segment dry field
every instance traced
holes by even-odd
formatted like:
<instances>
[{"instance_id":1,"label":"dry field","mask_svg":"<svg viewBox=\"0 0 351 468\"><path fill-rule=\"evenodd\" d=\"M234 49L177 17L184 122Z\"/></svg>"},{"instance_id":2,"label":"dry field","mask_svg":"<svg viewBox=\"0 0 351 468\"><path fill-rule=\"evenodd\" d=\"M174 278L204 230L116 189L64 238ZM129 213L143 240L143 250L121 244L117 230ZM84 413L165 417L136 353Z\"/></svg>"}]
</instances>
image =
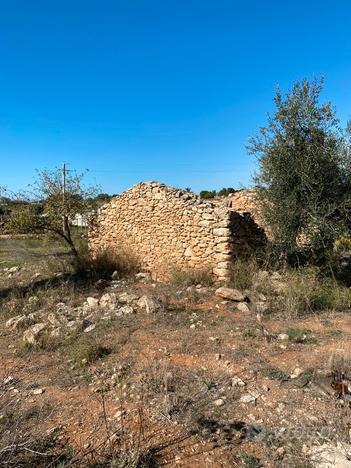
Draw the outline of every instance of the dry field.
<instances>
[{"instance_id":1,"label":"dry field","mask_svg":"<svg viewBox=\"0 0 351 468\"><path fill-rule=\"evenodd\" d=\"M346 379L351 369L351 318L347 309L348 297L333 308L321 293L316 296L320 302L303 315L285 277L261 275L261 285L252 286L237 272L236 284L246 298L242 301L233 301L218 296L214 285L198 284L199 278L184 277L171 284L154 283L144 274L95 282L64 271L61 246L58 255L48 260L39 244L23 246L23 239L0 244L0 261L7 262L0 272L0 466L24 466L154 467L158 466L205 467L276 467L349 466L348 455L351 433L351 411ZM42 322L42 329L32 330Z\"/></svg>"}]
</instances>

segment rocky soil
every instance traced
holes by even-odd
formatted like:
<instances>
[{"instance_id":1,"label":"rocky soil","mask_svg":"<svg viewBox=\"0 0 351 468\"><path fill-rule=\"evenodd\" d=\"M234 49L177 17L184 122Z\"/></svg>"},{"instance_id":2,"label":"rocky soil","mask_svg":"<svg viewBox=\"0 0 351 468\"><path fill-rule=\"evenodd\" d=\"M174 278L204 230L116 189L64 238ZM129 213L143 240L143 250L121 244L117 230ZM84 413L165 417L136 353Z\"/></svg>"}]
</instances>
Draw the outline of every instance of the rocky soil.
<instances>
[{"instance_id":1,"label":"rocky soil","mask_svg":"<svg viewBox=\"0 0 351 468\"><path fill-rule=\"evenodd\" d=\"M99 281L88 288L70 284L71 279L62 276L49 286L36 287L40 275L14 268L0 271L4 285L1 307L4 313L0 325L0 463L10 464L11 457L34 456L32 452L50 454L50 465L111 466L112 459L118 462L117 466L244 466L248 467L315 466L351 466L351 388L349 381L351 366L351 315L324 313L303 319L285 320L267 316L267 297L256 292L222 287L168 285L152 282L147 274L141 273L128 280ZM277 292L287 286L280 278L263 272ZM46 466L45 457L37 454L33 466ZM37 449L37 438L50 440L50 445Z\"/></svg>"}]
</instances>

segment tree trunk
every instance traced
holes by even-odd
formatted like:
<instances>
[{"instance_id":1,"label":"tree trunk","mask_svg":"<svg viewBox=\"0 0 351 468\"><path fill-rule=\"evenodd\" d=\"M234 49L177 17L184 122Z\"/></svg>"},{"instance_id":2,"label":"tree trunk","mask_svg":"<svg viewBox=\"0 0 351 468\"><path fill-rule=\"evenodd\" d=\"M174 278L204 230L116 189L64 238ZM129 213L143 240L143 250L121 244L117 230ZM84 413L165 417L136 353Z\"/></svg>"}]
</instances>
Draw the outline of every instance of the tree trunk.
<instances>
[{"instance_id":1,"label":"tree trunk","mask_svg":"<svg viewBox=\"0 0 351 468\"><path fill-rule=\"evenodd\" d=\"M61 232L56 231L56 233L59 233L69 246L72 254L73 254L75 258L79 258L79 254L76 248L72 239L71 232L67 217L63 218L66 219L66 222L64 223L65 229Z\"/></svg>"}]
</instances>

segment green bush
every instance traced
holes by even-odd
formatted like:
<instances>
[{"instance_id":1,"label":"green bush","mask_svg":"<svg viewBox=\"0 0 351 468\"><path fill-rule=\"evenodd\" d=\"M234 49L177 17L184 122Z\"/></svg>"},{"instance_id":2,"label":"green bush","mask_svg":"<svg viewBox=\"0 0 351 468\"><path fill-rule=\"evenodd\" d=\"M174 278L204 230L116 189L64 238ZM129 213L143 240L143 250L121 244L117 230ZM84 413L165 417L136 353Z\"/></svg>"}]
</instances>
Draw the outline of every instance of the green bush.
<instances>
[{"instance_id":1,"label":"green bush","mask_svg":"<svg viewBox=\"0 0 351 468\"><path fill-rule=\"evenodd\" d=\"M205 199L210 199L215 197L216 196L216 192L215 190L211 191L206 190L202 190L200 193L200 198Z\"/></svg>"}]
</instances>

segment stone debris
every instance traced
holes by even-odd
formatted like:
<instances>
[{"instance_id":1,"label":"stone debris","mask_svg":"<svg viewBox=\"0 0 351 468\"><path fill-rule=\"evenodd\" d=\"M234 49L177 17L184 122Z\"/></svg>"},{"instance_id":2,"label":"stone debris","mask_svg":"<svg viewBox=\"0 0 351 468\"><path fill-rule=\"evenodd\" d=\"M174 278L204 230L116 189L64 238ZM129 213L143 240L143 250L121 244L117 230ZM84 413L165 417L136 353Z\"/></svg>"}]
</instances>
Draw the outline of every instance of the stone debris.
<instances>
[{"instance_id":1,"label":"stone debris","mask_svg":"<svg viewBox=\"0 0 351 468\"><path fill-rule=\"evenodd\" d=\"M118 310L117 315L128 315L134 313L134 308L131 306L127 305L125 306L124 306L119 309Z\"/></svg>"},{"instance_id":2,"label":"stone debris","mask_svg":"<svg viewBox=\"0 0 351 468\"><path fill-rule=\"evenodd\" d=\"M89 297L86 299L86 303L89 307L93 308L98 306L99 304L99 300L93 297Z\"/></svg>"},{"instance_id":3,"label":"stone debris","mask_svg":"<svg viewBox=\"0 0 351 468\"><path fill-rule=\"evenodd\" d=\"M296 379L300 377L303 374L304 370L298 367L296 368L295 368L293 372L290 376L291 379Z\"/></svg>"},{"instance_id":4,"label":"stone debris","mask_svg":"<svg viewBox=\"0 0 351 468\"><path fill-rule=\"evenodd\" d=\"M231 386L234 387L244 387L246 385L244 381L240 378L236 376L233 376L231 380Z\"/></svg>"},{"instance_id":5,"label":"stone debris","mask_svg":"<svg viewBox=\"0 0 351 468\"><path fill-rule=\"evenodd\" d=\"M158 308L156 303L153 299L146 295L143 295L138 301L137 303L138 307L145 310L147 314L153 313L157 311L157 307Z\"/></svg>"},{"instance_id":6,"label":"stone debris","mask_svg":"<svg viewBox=\"0 0 351 468\"><path fill-rule=\"evenodd\" d=\"M147 272L140 272L136 274L135 277L137 280L141 280L150 281L151 279L151 274Z\"/></svg>"},{"instance_id":7,"label":"stone debris","mask_svg":"<svg viewBox=\"0 0 351 468\"><path fill-rule=\"evenodd\" d=\"M4 384L7 385L12 383L16 380L10 375L6 377L3 381Z\"/></svg>"},{"instance_id":8,"label":"stone debris","mask_svg":"<svg viewBox=\"0 0 351 468\"><path fill-rule=\"evenodd\" d=\"M260 396L261 395L257 392L253 391L249 393L247 393L245 394L240 397L239 401L242 403L248 404L249 403L255 403L256 401Z\"/></svg>"},{"instance_id":9,"label":"stone debris","mask_svg":"<svg viewBox=\"0 0 351 468\"><path fill-rule=\"evenodd\" d=\"M47 328L47 324L43 323L37 323L25 331L23 335L23 340L26 344L35 345L39 342L44 332Z\"/></svg>"},{"instance_id":10,"label":"stone debris","mask_svg":"<svg viewBox=\"0 0 351 468\"><path fill-rule=\"evenodd\" d=\"M139 299L139 295L138 297L137 295L125 292L126 293L123 293L118 296L118 302L122 304L129 304Z\"/></svg>"},{"instance_id":11,"label":"stone debris","mask_svg":"<svg viewBox=\"0 0 351 468\"><path fill-rule=\"evenodd\" d=\"M224 287L220 287L215 291L215 295L222 298L237 302L244 302L245 300L245 296L239 291L235 289Z\"/></svg>"},{"instance_id":12,"label":"stone debris","mask_svg":"<svg viewBox=\"0 0 351 468\"><path fill-rule=\"evenodd\" d=\"M34 345L38 343L46 330L51 337L59 337L78 332L91 333L96 327L98 322L103 321L110 321L122 316L130 315L138 311L148 313L146 314L154 313L163 307L161 302L145 294L141 297L136 294L128 292L117 294L114 292L105 292L100 298L87 296L82 306L73 307L62 302L57 303L54 307L54 311L45 315L45 310L39 310L34 313L18 315L9 319L5 323L5 327L16 332L24 330L23 340L28 344ZM23 310L27 310L26 306L35 301L31 300L25 305Z\"/></svg>"},{"instance_id":13,"label":"stone debris","mask_svg":"<svg viewBox=\"0 0 351 468\"><path fill-rule=\"evenodd\" d=\"M343 443L337 442L336 446L330 443L326 443L321 445L310 448L307 452L310 456L311 461L315 463L318 468L351 468L351 446L347 444Z\"/></svg>"},{"instance_id":14,"label":"stone debris","mask_svg":"<svg viewBox=\"0 0 351 468\"><path fill-rule=\"evenodd\" d=\"M83 325L85 325L82 319L78 319L76 320L69 320L66 325L66 327L74 331L81 331L85 328L87 328ZM89 326L87 323L86 326Z\"/></svg>"},{"instance_id":15,"label":"stone debris","mask_svg":"<svg viewBox=\"0 0 351 468\"><path fill-rule=\"evenodd\" d=\"M214 405L219 407L224 405L225 403L225 401L221 398L219 399L218 399L214 401Z\"/></svg>"},{"instance_id":16,"label":"stone debris","mask_svg":"<svg viewBox=\"0 0 351 468\"><path fill-rule=\"evenodd\" d=\"M14 266L12 267L7 269L7 272L11 274L13 274L19 272L21 268L18 266Z\"/></svg>"},{"instance_id":17,"label":"stone debris","mask_svg":"<svg viewBox=\"0 0 351 468\"><path fill-rule=\"evenodd\" d=\"M250 311L250 309L247 303L245 302L239 302L236 306L237 310L238 310L243 313L249 313Z\"/></svg>"},{"instance_id":18,"label":"stone debris","mask_svg":"<svg viewBox=\"0 0 351 468\"><path fill-rule=\"evenodd\" d=\"M5 325L7 328L11 328L13 330L19 331L19 330L27 328L31 325L35 323L35 321L33 317L24 315L21 315L10 318Z\"/></svg>"},{"instance_id":19,"label":"stone debris","mask_svg":"<svg viewBox=\"0 0 351 468\"><path fill-rule=\"evenodd\" d=\"M55 327L59 327L63 325L67 324L68 320L66 316L61 312L55 314L53 313L48 314L47 319L47 320L49 323L51 325Z\"/></svg>"},{"instance_id":20,"label":"stone debris","mask_svg":"<svg viewBox=\"0 0 351 468\"><path fill-rule=\"evenodd\" d=\"M100 307L107 308L113 308L116 306L117 302L117 297L115 293L104 293L106 294L102 295L99 301L99 303Z\"/></svg>"},{"instance_id":21,"label":"stone debris","mask_svg":"<svg viewBox=\"0 0 351 468\"><path fill-rule=\"evenodd\" d=\"M260 302L260 301L255 303L255 308L256 312L262 314L268 310L268 306L266 302Z\"/></svg>"}]
</instances>

